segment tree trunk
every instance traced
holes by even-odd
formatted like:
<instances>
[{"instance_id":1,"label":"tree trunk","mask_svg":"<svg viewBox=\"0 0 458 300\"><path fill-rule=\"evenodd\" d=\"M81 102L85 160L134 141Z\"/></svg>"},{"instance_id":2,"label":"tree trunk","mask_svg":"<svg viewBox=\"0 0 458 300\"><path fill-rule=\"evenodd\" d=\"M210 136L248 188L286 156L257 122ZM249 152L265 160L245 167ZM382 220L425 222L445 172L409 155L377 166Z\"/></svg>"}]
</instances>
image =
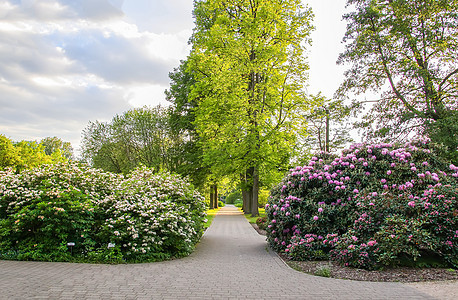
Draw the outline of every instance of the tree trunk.
<instances>
[{"instance_id":1,"label":"tree trunk","mask_svg":"<svg viewBox=\"0 0 458 300\"><path fill-rule=\"evenodd\" d=\"M254 169L253 167L249 167L246 173L247 174L246 179L247 202L246 207L245 213L252 213L253 207L253 189Z\"/></svg>"},{"instance_id":2,"label":"tree trunk","mask_svg":"<svg viewBox=\"0 0 458 300\"><path fill-rule=\"evenodd\" d=\"M244 211L244 213L247 209L247 200L248 202L247 192L243 187L241 192L242 194L242 211Z\"/></svg>"},{"instance_id":3,"label":"tree trunk","mask_svg":"<svg viewBox=\"0 0 458 300\"><path fill-rule=\"evenodd\" d=\"M240 176L240 183L242 198L242 211L244 211L245 212L247 208L246 209L247 199L246 182L246 174L241 173Z\"/></svg>"},{"instance_id":4,"label":"tree trunk","mask_svg":"<svg viewBox=\"0 0 458 300\"><path fill-rule=\"evenodd\" d=\"M214 194L213 185L211 185L210 188L210 202L209 207L210 209L214 209L215 208L214 205Z\"/></svg>"},{"instance_id":5,"label":"tree trunk","mask_svg":"<svg viewBox=\"0 0 458 300\"><path fill-rule=\"evenodd\" d=\"M259 216L258 205L259 185L259 171L257 167L254 167L253 170L253 180L252 195L251 216L254 217Z\"/></svg>"},{"instance_id":6,"label":"tree trunk","mask_svg":"<svg viewBox=\"0 0 458 300\"><path fill-rule=\"evenodd\" d=\"M251 186L246 192L247 199L246 206L246 210L243 212L247 214L251 212L252 208L252 195L253 197L252 188Z\"/></svg>"},{"instance_id":7,"label":"tree trunk","mask_svg":"<svg viewBox=\"0 0 458 300\"><path fill-rule=\"evenodd\" d=\"M214 190L214 207L216 208L220 207L218 205L218 191L216 183L214 186L213 184Z\"/></svg>"},{"instance_id":8,"label":"tree trunk","mask_svg":"<svg viewBox=\"0 0 458 300\"><path fill-rule=\"evenodd\" d=\"M326 128L325 145L325 152L328 153L330 152L329 149L330 131L329 110L328 108L325 109L326 115Z\"/></svg>"},{"instance_id":9,"label":"tree trunk","mask_svg":"<svg viewBox=\"0 0 458 300\"><path fill-rule=\"evenodd\" d=\"M242 192L243 204L242 209L244 213L251 213L252 205L252 185L251 181L252 175L252 168L251 168L246 171L244 175L241 175L241 182Z\"/></svg>"}]
</instances>

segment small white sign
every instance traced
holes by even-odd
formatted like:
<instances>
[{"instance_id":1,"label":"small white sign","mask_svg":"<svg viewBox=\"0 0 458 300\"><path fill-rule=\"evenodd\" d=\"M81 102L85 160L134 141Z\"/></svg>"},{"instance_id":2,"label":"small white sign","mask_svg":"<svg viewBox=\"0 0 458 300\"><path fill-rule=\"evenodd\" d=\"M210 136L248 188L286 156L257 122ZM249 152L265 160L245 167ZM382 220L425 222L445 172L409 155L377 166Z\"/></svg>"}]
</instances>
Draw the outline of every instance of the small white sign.
<instances>
[{"instance_id":1,"label":"small white sign","mask_svg":"<svg viewBox=\"0 0 458 300\"><path fill-rule=\"evenodd\" d=\"M115 247L115 243L108 243L108 248L114 248Z\"/></svg>"},{"instance_id":2,"label":"small white sign","mask_svg":"<svg viewBox=\"0 0 458 300\"><path fill-rule=\"evenodd\" d=\"M67 243L67 246L75 246L75 243L74 242L71 242Z\"/></svg>"}]
</instances>

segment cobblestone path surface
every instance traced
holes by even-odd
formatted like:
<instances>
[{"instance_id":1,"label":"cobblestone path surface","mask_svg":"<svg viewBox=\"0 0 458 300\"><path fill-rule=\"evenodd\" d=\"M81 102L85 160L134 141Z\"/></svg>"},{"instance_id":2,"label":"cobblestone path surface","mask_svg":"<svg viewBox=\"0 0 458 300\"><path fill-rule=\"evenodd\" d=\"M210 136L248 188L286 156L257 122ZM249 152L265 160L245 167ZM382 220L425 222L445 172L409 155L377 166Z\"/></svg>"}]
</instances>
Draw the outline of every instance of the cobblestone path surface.
<instances>
[{"instance_id":1,"label":"cobblestone path surface","mask_svg":"<svg viewBox=\"0 0 458 300\"><path fill-rule=\"evenodd\" d=\"M379 283L332 279L308 275L293 270L287 266L268 248L264 237L257 233L234 206L223 207L203 237L195 252L187 258L171 261L156 263L116 265L0 261L0 299L434 299L411 287L398 283Z\"/></svg>"}]
</instances>

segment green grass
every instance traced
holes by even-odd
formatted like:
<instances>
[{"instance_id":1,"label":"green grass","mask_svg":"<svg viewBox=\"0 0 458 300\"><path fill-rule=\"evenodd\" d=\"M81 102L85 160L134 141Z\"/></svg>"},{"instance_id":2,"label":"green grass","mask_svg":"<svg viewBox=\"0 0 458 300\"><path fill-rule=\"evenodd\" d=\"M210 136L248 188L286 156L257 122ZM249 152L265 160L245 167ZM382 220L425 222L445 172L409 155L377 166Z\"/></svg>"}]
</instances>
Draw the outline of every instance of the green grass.
<instances>
[{"instance_id":1,"label":"green grass","mask_svg":"<svg viewBox=\"0 0 458 300\"><path fill-rule=\"evenodd\" d=\"M251 216L250 212L249 214L244 214L245 218L249 221L249 223L255 224L257 219L260 217L266 216L265 210L266 209L262 208L257 209L259 210L259 216L257 217L251 217ZM239 209L241 210L240 207Z\"/></svg>"},{"instance_id":2,"label":"green grass","mask_svg":"<svg viewBox=\"0 0 458 300\"><path fill-rule=\"evenodd\" d=\"M327 266L323 265L318 267L317 268L314 273L314 275L324 277L330 277L331 275L331 270L330 266Z\"/></svg>"},{"instance_id":3,"label":"green grass","mask_svg":"<svg viewBox=\"0 0 458 300\"><path fill-rule=\"evenodd\" d=\"M219 208L215 209L211 209L206 211L207 215L206 220L207 218L207 222L204 225L204 229L207 229L211 224L214 218L217 213L221 208L220 206Z\"/></svg>"}]
</instances>

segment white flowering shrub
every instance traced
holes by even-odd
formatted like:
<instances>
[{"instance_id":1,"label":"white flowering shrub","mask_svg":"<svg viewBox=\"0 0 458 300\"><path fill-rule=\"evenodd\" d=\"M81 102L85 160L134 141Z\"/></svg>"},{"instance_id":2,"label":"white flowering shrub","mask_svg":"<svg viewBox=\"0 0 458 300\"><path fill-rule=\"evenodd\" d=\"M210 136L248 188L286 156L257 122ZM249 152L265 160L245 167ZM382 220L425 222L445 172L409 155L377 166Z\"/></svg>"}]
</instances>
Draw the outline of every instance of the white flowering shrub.
<instances>
[{"instance_id":1,"label":"white flowering shrub","mask_svg":"<svg viewBox=\"0 0 458 300\"><path fill-rule=\"evenodd\" d=\"M126 177L105 172L75 163L46 165L16 174L9 170L0 172L0 259L68 261L143 261L163 259L189 254L202 234L202 223L205 216L204 200L187 182L175 175L163 174L156 175L146 168L139 168Z\"/></svg>"},{"instance_id":2,"label":"white flowering shrub","mask_svg":"<svg viewBox=\"0 0 458 300\"><path fill-rule=\"evenodd\" d=\"M98 205L106 214L106 218L103 228L104 239L119 245L122 252L127 259L136 259L140 255L151 259L185 255L191 252L195 244L200 238L203 231L203 221L206 209L204 198L200 195L185 181L178 176L166 173L158 174L153 174L151 170L144 167L135 170L121 183L113 194L100 201Z\"/></svg>"}]
</instances>

